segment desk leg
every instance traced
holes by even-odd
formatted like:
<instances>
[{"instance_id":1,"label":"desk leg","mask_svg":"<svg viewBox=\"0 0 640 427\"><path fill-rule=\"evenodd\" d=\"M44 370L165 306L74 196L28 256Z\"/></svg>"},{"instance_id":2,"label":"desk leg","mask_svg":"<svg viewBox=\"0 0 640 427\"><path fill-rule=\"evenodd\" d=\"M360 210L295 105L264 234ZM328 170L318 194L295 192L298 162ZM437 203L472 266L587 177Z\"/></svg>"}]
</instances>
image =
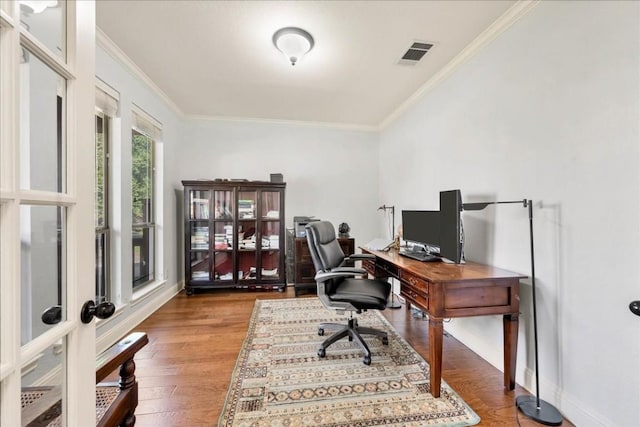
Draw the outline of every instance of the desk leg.
<instances>
[{"instance_id":1,"label":"desk leg","mask_svg":"<svg viewBox=\"0 0 640 427\"><path fill-rule=\"evenodd\" d=\"M435 319L431 316L429 319L429 353L430 375L430 389L431 393L435 398L440 397L441 376L442 370L443 337L443 326L442 319Z\"/></svg>"},{"instance_id":2,"label":"desk leg","mask_svg":"<svg viewBox=\"0 0 640 427\"><path fill-rule=\"evenodd\" d=\"M517 350L517 345L519 321L519 316L516 314L508 314L503 317L504 350L504 387L512 391L515 387L516 364Z\"/></svg>"}]
</instances>

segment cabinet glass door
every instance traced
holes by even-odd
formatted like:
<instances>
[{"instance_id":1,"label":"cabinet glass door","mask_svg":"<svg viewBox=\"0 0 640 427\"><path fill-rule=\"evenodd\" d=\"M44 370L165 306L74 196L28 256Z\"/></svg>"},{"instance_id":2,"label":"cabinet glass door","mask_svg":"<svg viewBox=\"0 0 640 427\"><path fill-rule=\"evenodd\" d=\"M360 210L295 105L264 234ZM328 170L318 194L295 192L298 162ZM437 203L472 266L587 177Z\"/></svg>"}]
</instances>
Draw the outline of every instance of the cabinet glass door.
<instances>
[{"instance_id":1,"label":"cabinet glass door","mask_svg":"<svg viewBox=\"0 0 640 427\"><path fill-rule=\"evenodd\" d=\"M260 262L261 268L260 275L260 279L266 281L272 280L276 281L279 280L281 273L279 270L280 266L280 250L284 250L281 246L283 236L280 235L281 228L280 217L280 192L270 191L263 191L261 195L261 228L260 233L261 237L260 256Z\"/></svg>"},{"instance_id":2,"label":"cabinet glass door","mask_svg":"<svg viewBox=\"0 0 640 427\"><path fill-rule=\"evenodd\" d=\"M216 281L224 281L233 282L234 276L233 248L235 239L233 227L233 215L235 208L233 196L233 191L214 191L214 197L213 254L212 279Z\"/></svg>"},{"instance_id":3,"label":"cabinet glass door","mask_svg":"<svg viewBox=\"0 0 640 427\"><path fill-rule=\"evenodd\" d=\"M209 250L210 252L210 244L209 221L211 202L211 192L207 190L189 190L189 204L188 213L190 232L190 274L191 281L209 281L210 261Z\"/></svg>"},{"instance_id":4,"label":"cabinet glass door","mask_svg":"<svg viewBox=\"0 0 640 427\"><path fill-rule=\"evenodd\" d=\"M208 220L210 211L210 191L204 190L189 190L189 219L194 220Z\"/></svg>"},{"instance_id":5,"label":"cabinet glass door","mask_svg":"<svg viewBox=\"0 0 640 427\"><path fill-rule=\"evenodd\" d=\"M255 280L256 276L257 260L256 253L259 235L257 227L257 191L245 191L238 192L238 238L239 242L238 249L238 280L241 281Z\"/></svg>"}]
</instances>

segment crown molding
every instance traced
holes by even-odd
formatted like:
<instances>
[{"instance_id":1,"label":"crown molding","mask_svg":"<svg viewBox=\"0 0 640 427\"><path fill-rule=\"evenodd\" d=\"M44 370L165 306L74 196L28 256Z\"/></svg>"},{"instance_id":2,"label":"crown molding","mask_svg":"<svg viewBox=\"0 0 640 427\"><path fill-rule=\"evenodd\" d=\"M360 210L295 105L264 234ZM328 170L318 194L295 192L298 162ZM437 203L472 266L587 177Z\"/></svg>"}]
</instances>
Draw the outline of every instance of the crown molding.
<instances>
[{"instance_id":1,"label":"crown molding","mask_svg":"<svg viewBox=\"0 0 640 427\"><path fill-rule=\"evenodd\" d=\"M412 95L397 108L378 125L377 130L380 131L384 130L427 94L454 73L467 61L481 51L496 38L522 17L531 11L538 4L540 0L520 0L502 15L490 26L477 37L444 67L424 84Z\"/></svg>"},{"instance_id":2,"label":"crown molding","mask_svg":"<svg viewBox=\"0 0 640 427\"><path fill-rule=\"evenodd\" d=\"M137 77L153 91L181 118L186 120L209 121L220 121L270 124L296 126L337 129L367 132L378 132L378 126L373 126L335 123L269 119L244 117L209 116L195 115L186 115L137 65L98 27L96 27L96 39L97 45L103 49L111 56L125 66L133 75Z\"/></svg>"},{"instance_id":3,"label":"crown molding","mask_svg":"<svg viewBox=\"0 0 640 427\"><path fill-rule=\"evenodd\" d=\"M186 115L185 119L197 121L218 121L243 123L253 123L262 124L281 125L305 127L311 127L332 129L365 132L379 132L378 126L361 125L326 122L300 121L291 120L269 119L262 118L238 117L216 116L190 115Z\"/></svg>"},{"instance_id":4,"label":"crown molding","mask_svg":"<svg viewBox=\"0 0 640 427\"><path fill-rule=\"evenodd\" d=\"M382 121L377 125L366 125L320 122L314 122L242 117L187 115L98 27L96 27L96 41L98 46L102 48L111 56L122 64L153 91L182 119L198 121L220 121L244 123L257 123L335 129L365 132L381 132L394 122L428 93L454 73L467 61L478 53L512 25L528 13L538 4L541 0L519 0L467 46L443 68L432 77Z\"/></svg>"},{"instance_id":5,"label":"crown molding","mask_svg":"<svg viewBox=\"0 0 640 427\"><path fill-rule=\"evenodd\" d=\"M96 44L103 49L112 57L118 61L128 69L132 74L138 78L162 99L180 118L184 118L185 116L181 109L173 102L169 96L160 89L122 50L98 27L96 27Z\"/></svg>"}]
</instances>

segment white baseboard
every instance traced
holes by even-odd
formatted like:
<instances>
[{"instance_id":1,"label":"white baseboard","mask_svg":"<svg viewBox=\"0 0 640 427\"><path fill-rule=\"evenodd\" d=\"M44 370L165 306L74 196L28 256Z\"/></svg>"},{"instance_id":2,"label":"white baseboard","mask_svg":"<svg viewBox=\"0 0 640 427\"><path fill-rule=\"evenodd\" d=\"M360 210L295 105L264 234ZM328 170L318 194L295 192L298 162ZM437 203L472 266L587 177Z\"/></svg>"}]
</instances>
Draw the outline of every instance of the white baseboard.
<instances>
[{"instance_id":1,"label":"white baseboard","mask_svg":"<svg viewBox=\"0 0 640 427\"><path fill-rule=\"evenodd\" d=\"M574 424L579 426L606 427L614 427L616 424L601 414L594 413L591 408L585 406L577 399L564 391L556 385L544 379L540 379L540 399L554 406L567 418ZM535 395L535 371L527 367L524 372L525 379L523 387L531 393Z\"/></svg>"}]
</instances>

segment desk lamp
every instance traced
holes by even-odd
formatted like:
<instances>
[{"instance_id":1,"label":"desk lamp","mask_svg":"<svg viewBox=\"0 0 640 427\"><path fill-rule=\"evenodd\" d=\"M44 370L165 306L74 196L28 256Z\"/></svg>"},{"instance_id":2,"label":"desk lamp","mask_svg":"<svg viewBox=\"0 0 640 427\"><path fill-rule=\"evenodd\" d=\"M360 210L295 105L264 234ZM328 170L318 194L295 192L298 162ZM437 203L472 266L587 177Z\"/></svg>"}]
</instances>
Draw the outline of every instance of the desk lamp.
<instances>
[{"instance_id":1,"label":"desk lamp","mask_svg":"<svg viewBox=\"0 0 640 427\"><path fill-rule=\"evenodd\" d=\"M530 239L531 268L534 330L535 374L536 390L536 396L518 396L516 399L516 406L524 415L542 424L552 426L558 426L562 424L563 420L562 416L558 410L552 405L545 401L540 399L538 359L538 342L537 325L536 302L536 291L533 232L533 221L532 200L522 199L524 200L469 203L462 204L462 209L470 211L477 210L484 210L488 205L495 204L511 204L518 203L523 205L523 207L528 208Z\"/></svg>"},{"instance_id":2,"label":"desk lamp","mask_svg":"<svg viewBox=\"0 0 640 427\"><path fill-rule=\"evenodd\" d=\"M377 209L386 211L384 212L390 211L392 217L391 238L395 241L394 231L395 229L395 206L387 206L384 204ZM400 302L395 299L395 294L392 286L391 291L391 298L387 304L387 308L397 309L401 307Z\"/></svg>"}]
</instances>

